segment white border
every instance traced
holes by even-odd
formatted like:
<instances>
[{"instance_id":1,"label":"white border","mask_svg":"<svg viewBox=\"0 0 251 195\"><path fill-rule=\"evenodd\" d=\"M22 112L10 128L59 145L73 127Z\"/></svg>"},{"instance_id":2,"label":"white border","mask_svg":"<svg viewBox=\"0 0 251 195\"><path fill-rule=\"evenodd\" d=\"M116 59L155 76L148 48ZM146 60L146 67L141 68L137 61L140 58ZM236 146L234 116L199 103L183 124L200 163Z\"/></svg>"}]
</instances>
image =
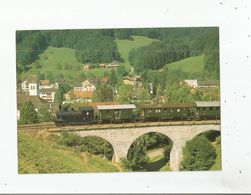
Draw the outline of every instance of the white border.
<instances>
[{"instance_id":1,"label":"white border","mask_svg":"<svg viewBox=\"0 0 251 195\"><path fill-rule=\"evenodd\" d=\"M42 0L38 1L30 0L17 1L9 0L1 2L0 12L1 36L0 46L1 80L1 107L0 118L1 122L0 151L0 192L26 193L37 192L43 193L54 192L60 193L99 192L148 192L250 192L251 169L250 132L250 112L251 95L250 91L251 81L250 77L251 69L251 37L251 6L250 1L240 0L184 0L168 1L162 0L140 1L126 0L122 1L114 0L101 1L95 0L90 1L76 0L72 1L62 0ZM97 28L128 27L183 27L185 26L220 26L221 97L222 103L222 132L223 170L216 172L183 172L161 173L130 173L90 174L58 174L36 175L17 175L16 115L15 104L16 99L15 86L15 30L22 29L74 29Z\"/></svg>"}]
</instances>

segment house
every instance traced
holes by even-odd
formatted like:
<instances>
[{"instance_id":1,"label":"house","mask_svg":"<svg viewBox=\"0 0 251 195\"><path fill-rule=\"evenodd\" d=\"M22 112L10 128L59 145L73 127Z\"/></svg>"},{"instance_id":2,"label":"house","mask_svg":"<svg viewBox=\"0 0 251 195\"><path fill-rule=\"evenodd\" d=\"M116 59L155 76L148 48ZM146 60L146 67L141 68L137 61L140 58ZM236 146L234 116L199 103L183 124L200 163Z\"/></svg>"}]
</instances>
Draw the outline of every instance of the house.
<instances>
[{"instance_id":1,"label":"house","mask_svg":"<svg viewBox=\"0 0 251 195\"><path fill-rule=\"evenodd\" d=\"M84 81L80 83L80 82L75 84L74 89L74 91L78 92L89 91L95 91L96 89L95 85L93 85L90 81L86 80Z\"/></svg>"},{"instance_id":2,"label":"house","mask_svg":"<svg viewBox=\"0 0 251 195\"><path fill-rule=\"evenodd\" d=\"M109 64L105 67L108 68L115 68L120 66L117 64Z\"/></svg>"},{"instance_id":3,"label":"house","mask_svg":"<svg viewBox=\"0 0 251 195\"><path fill-rule=\"evenodd\" d=\"M195 90L198 86L198 81L196 80L184 80L185 84L190 87L193 88L195 88Z\"/></svg>"},{"instance_id":4,"label":"house","mask_svg":"<svg viewBox=\"0 0 251 195\"><path fill-rule=\"evenodd\" d=\"M84 65L83 66L84 71L85 70L88 70L94 67L90 64L86 64Z\"/></svg>"},{"instance_id":5,"label":"house","mask_svg":"<svg viewBox=\"0 0 251 195\"><path fill-rule=\"evenodd\" d=\"M100 82L101 84L105 84L109 81L109 77L108 76L104 76L100 78Z\"/></svg>"},{"instance_id":6,"label":"house","mask_svg":"<svg viewBox=\"0 0 251 195\"><path fill-rule=\"evenodd\" d=\"M39 85L37 81L33 81L35 82L30 82L29 85L29 96L38 96L39 94Z\"/></svg>"},{"instance_id":7,"label":"house","mask_svg":"<svg viewBox=\"0 0 251 195\"><path fill-rule=\"evenodd\" d=\"M33 75L34 76L31 76L21 84L22 88L22 91L30 96L38 96L43 99L49 102L54 102L54 95L57 88L58 90L58 83L50 84L49 80L42 80L38 81L37 77Z\"/></svg>"},{"instance_id":8,"label":"house","mask_svg":"<svg viewBox=\"0 0 251 195\"><path fill-rule=\"evenodd\" d=\"M82 82L78 82L74 84L74 91L83 91L83 89Z\"/></svg>"},{"instance_id":9,"label":"house","mask_svg":"<svg viewBox=\"0 0 251 195\"><path fill-rule=\"evenodd\" d=\"M48 88L44 88L40 89L39 97L48 102L54 102L55 90L56 89Z\"/></svg>"},{"instance_id":10,"label":"house","mask_svg":"<svg viewBox=\"0 0 251 195\"><path fill-rule=\"evenodd\" d=\"M64 95L66 101L63 103L67 103L82 102L92 102L92 100L94 93L93 91L69 91L68 93Z\"/></svg>"},{"instance_id":11,"label":"house","mask_svg":"<svg viewBox=\"0 0 251 195\"><path fill-rule=\"evenodd\" d=\"M137 78L136 77L132 77L126 76L125 78L124 76L123 83L126 85L130 85L134 86L137 85Z\"/></svg>"},{"instance_id":12,"label":"house","mask_svg":"<svg viewBox=\"0 0 251 195\"><path fill-rule=\"evenodd\" d=\"M99 64L99 68L106 68L106 65L104 64Z\"/></svg>"},{"instance_id":13,"label":"house","mask_svg":"<svg viewBox=\"0 0 251 195\"><path fill-rule=\"evenodd\" d=\"M21 87L22 91L28 93L29 91L29 84L27 80L26 80L21 83Z\"/></svg>"}]
</instances>

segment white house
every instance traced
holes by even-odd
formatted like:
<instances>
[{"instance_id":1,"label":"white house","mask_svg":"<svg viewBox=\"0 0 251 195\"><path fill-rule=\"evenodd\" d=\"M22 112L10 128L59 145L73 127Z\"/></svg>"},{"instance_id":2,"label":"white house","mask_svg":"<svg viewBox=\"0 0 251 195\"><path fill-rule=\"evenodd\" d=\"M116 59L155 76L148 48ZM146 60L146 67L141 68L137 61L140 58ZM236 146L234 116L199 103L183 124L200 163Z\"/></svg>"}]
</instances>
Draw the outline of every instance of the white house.
<instances>
[{"instance_id":1,"label":"white house","mask_svg":"<svg viewBox=\"0 0 251 195\"><path fill-rule=\"evenodd\" d=\"M31 82L33 83L29 83L29 96L38 96L39 94L39 87L38 82Z\"/></svg>"},{"instance_id":2,"label":"white house","mask_svg":"<svg viewBox=\"0 0 251 195\"><path fill-rule=\"evenodd\" d=\"M38 81L35 77L32 77L29 81L25 81L21 84L22 88L22 91L29 95L30 96L37 96L47 101L48 102L54 102L54 97L56 90L57 88L58 90L58 83L50 84L49 80L42 80Z\"/></svg>"},{"instance_id":3,"label":"white house","mask_svg":"<svg viewBox=\"0 0 251 195\"><path fill-rule=\"evenodd\" d=\"M55 90L56 89L52 89L42 88L44 89L40 89L39 97L47 101L48 102L54 102Z\"/></svg>"},{"instance_id":4,"label":"white house","mask_svg":"<svg viewBox=\"0 0 251 195\"><path fill-rule=\"evenodd\" d=\"M29 84L27 80L26 80L21 83L21 87L23 92L29 92Z\"/></svg>"}]
</instances>

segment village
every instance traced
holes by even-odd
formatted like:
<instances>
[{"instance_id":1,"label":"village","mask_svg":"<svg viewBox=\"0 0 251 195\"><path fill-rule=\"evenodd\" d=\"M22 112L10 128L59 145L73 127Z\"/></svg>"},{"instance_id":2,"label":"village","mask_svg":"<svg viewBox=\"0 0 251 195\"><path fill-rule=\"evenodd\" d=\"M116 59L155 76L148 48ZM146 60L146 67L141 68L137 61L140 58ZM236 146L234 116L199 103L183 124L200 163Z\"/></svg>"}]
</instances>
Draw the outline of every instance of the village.
<instances>
[{"instance_id":1,"label":"village","mask_svg":"<svg viewBox=\"0 0 251 195\"><path fill-rule=\"evenodd\" d=\"M42 108L46 107L53 116L59 109L59 103L55 99L55 94L59 87L59 82L52 82L49 80L39 80L37 75L30 75L17 86L17 120L20 121L20 109L22 105L26 102L31 101L35 108L36 112L37 112ZM93 97L97 89L97 85L109 85L109 75L98 78L86 78L81 81L77 80L74 84L70 86L70 90L66 93L63 94L63 101L60 103L64 104L72 105L77 103L90 104L94 103L95 101ZM180 81L180 85L185 85L191 89L191 93L194 93L194 90L199 89L219 89L219 81L199 81L195 79L190 80L186 80ZM121 83L126 86L132 86L136 92L138 88L143 88L144 83L140 75L131 75L127 74L122 77ZM119 65L110 63L112 64L99 64L98 66L94 66L90 64L84 64L82 68L82 72L86 72L92 69L97 68L102 69L104 68L116 70ZM147 91L150 95L154 95L156 90L153 83L147 83L148 88ZM113 91L113 96L119 96L118 91L116 86L114 86ZM116 103L112 101L110 102L96 102L96 104L112 104ZM166 103L163 99L162 103Z\"/></svg>"}]
</instances>

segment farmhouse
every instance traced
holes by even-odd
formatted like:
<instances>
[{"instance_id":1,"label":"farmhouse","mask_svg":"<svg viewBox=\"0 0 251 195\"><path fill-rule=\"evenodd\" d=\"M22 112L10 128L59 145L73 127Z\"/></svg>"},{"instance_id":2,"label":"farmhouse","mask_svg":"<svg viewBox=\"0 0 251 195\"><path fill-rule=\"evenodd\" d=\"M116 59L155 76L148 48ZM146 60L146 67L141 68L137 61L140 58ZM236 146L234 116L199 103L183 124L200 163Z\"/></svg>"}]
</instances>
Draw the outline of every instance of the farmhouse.
<instances>
[{"instance_id":1,"label":"farmhouse","mask_svg":"<svg viewBox=\"0 0 251 195\"><path fill-rule=\"evenodd\" d=\"M81 102L92 102L92 100L94 93L93 91L69 91L68 93L64 95L64 97L66 101L64 101L64 103L68 103Z\"/></svg>"},{"instance_id":2,"label":"farmhouse","mask_svg":"<svg viewBox=\"0 0 251 195\"><path fill-rule=\"evenodd\" d=\"M95 84L94 86L89 80L85 80L85 81L77 83L74 85L74 91L77 92L92 91L92 92L96 90Z\"/></svg>"}]
</instances>

